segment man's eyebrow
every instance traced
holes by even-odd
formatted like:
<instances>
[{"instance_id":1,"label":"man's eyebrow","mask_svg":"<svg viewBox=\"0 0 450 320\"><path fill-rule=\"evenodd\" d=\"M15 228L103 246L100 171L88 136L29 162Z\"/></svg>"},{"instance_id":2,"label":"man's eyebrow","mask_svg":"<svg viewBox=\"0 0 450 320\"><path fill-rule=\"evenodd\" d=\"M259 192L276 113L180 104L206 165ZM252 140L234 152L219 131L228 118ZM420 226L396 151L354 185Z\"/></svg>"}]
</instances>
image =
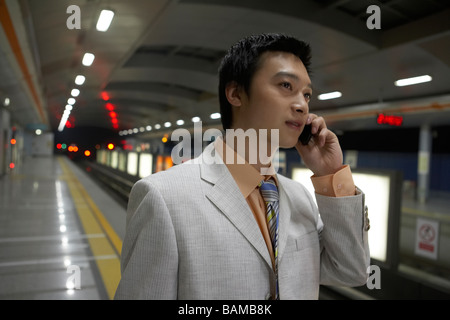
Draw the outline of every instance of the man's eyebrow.
<instances>
[{"instance_id":1,"label":"man's eyebrow","mask_svg":"<svg viewBox=\"0 0 450 320\"><path fill-rule=\"evenodd\" d=\"M283 71L281 71L277 73L274 75L274 79L276 77L281 77L283 76L291 78L295 80L299 81L300 79L297 75L289 72Z\"/></svg>"},{"instance_id":2,"label":"man's eyebrow","mask_svg":"<svg viewBox=\"0 0 450 320\"><path fill-rule=\"evenodd\" d=\"M280 71L274 75L274 79L276 77L280 77L284 76L292 79L296 81L300 81L300 78L295 74L288 72L284 71ZM311 82L310 84L309 82L306 86L311 89L313 89Z\"/></svg>"}]
</instances>

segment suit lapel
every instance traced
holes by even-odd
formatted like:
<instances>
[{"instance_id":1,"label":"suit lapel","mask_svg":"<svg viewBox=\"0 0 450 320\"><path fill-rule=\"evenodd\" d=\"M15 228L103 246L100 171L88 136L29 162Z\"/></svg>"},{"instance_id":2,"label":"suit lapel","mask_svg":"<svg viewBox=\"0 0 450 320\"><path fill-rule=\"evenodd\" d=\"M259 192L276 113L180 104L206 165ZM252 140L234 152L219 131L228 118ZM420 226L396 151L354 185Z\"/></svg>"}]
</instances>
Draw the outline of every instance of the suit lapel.
<instances>
[{"instance_id":1,"label":"suit lapel","mask_svg":"<svg viewBox=\"0 0 450 320\"><path fill-rule=\"evenodd\" d=\"M279 188L279 241L278 246L279 254L278 258L280 262L286 247L288 235L288 231L291 217L291 210L289 204L289 198L287 192L279 182L278 190Z\"/></svg>"},{"instance_id":2,"label":"suit lapel","mask_svg":"<svg viewBox=\"0 0 450 320\"><path fill-rule=\"evenodd\" d=\"M270 267L272 266L270 256L258 225L246 201L233 178L220 157L215 155L213 144L210 144L205 150L201 156L201 178L212 184L211 188L206 192L206 197L218 208L252 245L260 254Z\"/></svg>"}]
</instances>

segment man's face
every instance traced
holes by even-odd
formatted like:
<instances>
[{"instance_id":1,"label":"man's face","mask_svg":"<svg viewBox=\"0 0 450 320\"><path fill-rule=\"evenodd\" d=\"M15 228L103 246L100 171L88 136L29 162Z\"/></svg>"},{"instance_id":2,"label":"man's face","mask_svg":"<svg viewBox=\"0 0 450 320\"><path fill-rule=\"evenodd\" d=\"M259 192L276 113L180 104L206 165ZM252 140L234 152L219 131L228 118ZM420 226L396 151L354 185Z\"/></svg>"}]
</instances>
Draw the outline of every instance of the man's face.
<instances>
[{"instance_id":1,"label":"man's face","mask_svg":"<svg viewBox=\"0 0 450 320\"><path fill-rule=\"evenodd\" d=\"M301 60L295 55L284 52L272 52L268 51L261 55L258 68L253 77L247 94L241 89L241 105L234 108L232 128L241 128L245 130L252 128L257 130L262 129L279 129L279 140L281 148L291 148L296 144L307 120L309 109L308 104L312 94L311 81Z\"/></svg>"}]
</instances>

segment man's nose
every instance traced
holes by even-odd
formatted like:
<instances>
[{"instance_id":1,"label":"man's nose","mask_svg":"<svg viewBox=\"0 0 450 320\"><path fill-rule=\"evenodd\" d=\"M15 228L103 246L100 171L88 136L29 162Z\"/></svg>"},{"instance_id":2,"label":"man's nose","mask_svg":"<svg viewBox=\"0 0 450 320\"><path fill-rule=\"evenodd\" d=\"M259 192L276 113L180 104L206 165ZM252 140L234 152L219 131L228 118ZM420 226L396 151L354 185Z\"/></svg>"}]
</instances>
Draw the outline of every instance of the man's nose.
<instances>
[{"instance_id":1,"label":"man's nose","mask_svg":"<svg viewBox=\"0 0 450 320\"><path fill-rule=\"evenodd\" d=\"M304 97L302 97L292 104L292 107L296 113L297 112L307 114L309 111L308 103L306 101Z\"/></svg>"}]
</instances>

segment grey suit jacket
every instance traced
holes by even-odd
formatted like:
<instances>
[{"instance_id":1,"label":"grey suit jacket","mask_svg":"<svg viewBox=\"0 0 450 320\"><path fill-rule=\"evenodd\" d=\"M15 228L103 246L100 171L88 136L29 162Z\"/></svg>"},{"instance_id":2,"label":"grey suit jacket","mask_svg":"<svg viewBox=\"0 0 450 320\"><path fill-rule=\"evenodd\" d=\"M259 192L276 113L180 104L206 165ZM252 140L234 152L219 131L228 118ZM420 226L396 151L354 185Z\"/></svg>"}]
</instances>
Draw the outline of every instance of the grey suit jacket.
<instances>
[{"instance_id":1,"label":"grey suit jacket","mask_svg":"<svg viewBox=\"0 0 450 320\"><path fill-rule=\"evenodd\" d=\"M245 199L221 158L215 155L213 144L209 144L199 158L145 178L137 182L131 192L127 214L127 229L123 244L121 261L122 277L115 295L115 299L267 299L274 290L274 274L268 250L256 221ZM280 200L279 211L279 289L280 299L318 299L319 284L357 286L365 284L370 259L366 232L364 228L364 198L361 192L356 196L337 198L316 195L318 209L305 188L299 183L278 174Z\"/></svg>"}]
</instances>

